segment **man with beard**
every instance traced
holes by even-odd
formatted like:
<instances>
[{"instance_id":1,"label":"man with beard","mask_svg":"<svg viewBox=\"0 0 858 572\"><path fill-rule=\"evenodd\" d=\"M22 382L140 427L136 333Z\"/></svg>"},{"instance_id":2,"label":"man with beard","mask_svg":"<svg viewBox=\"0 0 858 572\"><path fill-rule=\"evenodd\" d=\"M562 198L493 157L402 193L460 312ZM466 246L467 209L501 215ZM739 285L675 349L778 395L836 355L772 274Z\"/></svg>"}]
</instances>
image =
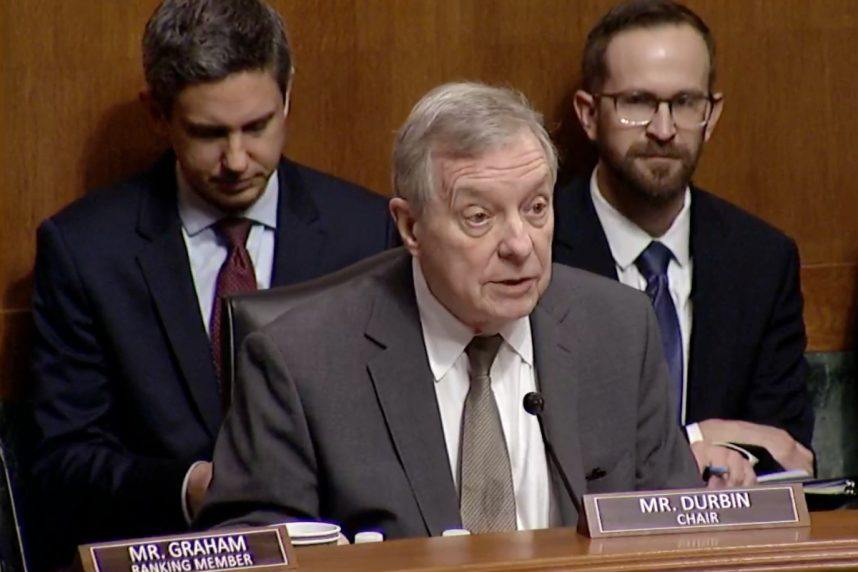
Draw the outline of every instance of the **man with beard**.
<instances>
[{"instance_id":1,"label":"man with beard","mask_svg":"<svg viewBox=\"0 0 858 572\"><path fill-rule=\"evenodd\" d=\"M582 89L575 94L574 107L585 133L598 149L599 161L589 180L578 180L556 190L555 261L597 272L648 293L653 300L672 383L678 422L685 427L699 466L726 466L729 485L749 484L756 479L749 463L737 453L717 444L727 442L764 446L784 468L813 471L812 436L813 414L806 388L805 338L797 247L789 237L742 210L690 184L704 142L711 136L722 111L723 95L714 91L714 41L704 21L689 9L669 0L631 0L611 9L588 35L582 62Z\"/></svg>"}]
</instances>

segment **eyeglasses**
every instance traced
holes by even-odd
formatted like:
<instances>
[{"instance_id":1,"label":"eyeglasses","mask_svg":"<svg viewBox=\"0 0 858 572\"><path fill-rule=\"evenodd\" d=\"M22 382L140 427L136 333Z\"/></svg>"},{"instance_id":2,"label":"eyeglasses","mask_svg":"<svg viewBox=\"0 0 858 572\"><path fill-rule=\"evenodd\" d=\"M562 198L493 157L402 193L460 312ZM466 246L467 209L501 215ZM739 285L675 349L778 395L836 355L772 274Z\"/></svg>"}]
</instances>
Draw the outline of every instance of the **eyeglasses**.
<instances>
[{"instance_id":1,"label":"eyeglasses","mask_svg":"<svg viewBox=\"0 0 858 572\"><path fill-rule=\"evenodd\" d=\"M716 98L710 94L681 93L669 99L658 98L653 94L645 92L594 93L594 99L606 98L613 100L616 113L621 124L632 127L646 126L650 124L662 103L666 103L675 126L678 128L689 129L699 128L708 122Z\"/></svg>"}]
</instances>

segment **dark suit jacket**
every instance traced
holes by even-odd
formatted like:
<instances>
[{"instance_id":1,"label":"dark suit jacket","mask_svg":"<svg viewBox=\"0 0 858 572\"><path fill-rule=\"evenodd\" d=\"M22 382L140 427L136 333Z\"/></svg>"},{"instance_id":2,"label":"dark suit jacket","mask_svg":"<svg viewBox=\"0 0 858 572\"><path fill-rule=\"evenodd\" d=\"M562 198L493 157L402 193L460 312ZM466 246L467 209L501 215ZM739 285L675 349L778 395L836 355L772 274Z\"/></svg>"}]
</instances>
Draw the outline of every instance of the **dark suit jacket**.
<instances>
[{"instance_id":1,"label":"dark suit jacket","mask_svg":"<svg viewBox=\"0 0 858 572\"><path fill-rule=\"evenodd\" d=\"M45 505L39 508L70 542L164 533L185 529L180 502L181 481L193 460L209 459L222 418L208 337L200 314L177 208L173 154L167 154L150 170L115 187L87 195L43 223L38 232L38 250L35 273L34 314L36 329L33 369L36 382L35 417L40 435L33 471L36 492ZM392 235L385 199L361 188L283 159L278 169L280 188L273 285L291 284L326 274L386 248Z\"/></svg>"},{"instance_id":2,"label":"dark suit jacket","mask_svg":"<svg viewBox=\"0 0 858 572\"><path fill-rule=\"evenodd\" d=\"M807 367L804 357L806 342L799 277L799 261L796 245L790 238L759 219L700 189L692 188L690 252L693 258L692 294L693 316L687 389L687 423L713 418L738 419L782 428L807 447L811 446L814 417L806 387ZM580 179L555 191L555 212L554 261L617 279L615 266L605 234L597 217L589 190L589 180Z\"/></svg>"},{"instance_id":3,"label":"dark suit jacket","mask_svg":"<svg viewBox=\"0 0 858 572\"><path fill-rule=\"evenodd\" d=\"M447 528L461 528L457 494L451 472L431 372L426 355L413 286L410 256L405 253L385 260L370 273L320 295L286 313L264 329L249 335L239 357L239 373L234 403L215 448L213 483L197 525L274 523L290 519L319 519L340 523L348 536L366 529L381 530L387 538L439 535ZM546 399L546 429L577 493L701 485L697 466L670 412L666 375L655 318L646 296L591 274L555 265L551 284L531 316L538 384ZM573 525L578 516L564 491L554 486L563 523Z\"/></svg>"}]
</instances>

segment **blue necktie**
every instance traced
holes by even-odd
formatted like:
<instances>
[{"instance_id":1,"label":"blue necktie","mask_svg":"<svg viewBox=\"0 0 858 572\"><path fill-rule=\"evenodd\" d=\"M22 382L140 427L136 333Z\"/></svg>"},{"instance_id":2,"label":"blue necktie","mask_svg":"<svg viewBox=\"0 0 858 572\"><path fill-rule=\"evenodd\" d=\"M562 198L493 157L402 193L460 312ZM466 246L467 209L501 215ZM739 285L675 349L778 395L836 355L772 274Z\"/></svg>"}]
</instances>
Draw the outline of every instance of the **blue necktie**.
<instances>
[{"instance_id":1,"label":"blue necktie","mask_svg":"<svg viewBox=\"0 0 858 572\"><path fill-rule=\"evenodd\" d=\"M677 313L670 293L667 272L668 266L673 254L664 244L653 240L635 261L637 267L647 282L646 292L651 299L659 324L664 354L672 383L672 393L676 408L677 418L681 424L683 390L683 350L681 332Z\"/></svg>"}]
</instances>

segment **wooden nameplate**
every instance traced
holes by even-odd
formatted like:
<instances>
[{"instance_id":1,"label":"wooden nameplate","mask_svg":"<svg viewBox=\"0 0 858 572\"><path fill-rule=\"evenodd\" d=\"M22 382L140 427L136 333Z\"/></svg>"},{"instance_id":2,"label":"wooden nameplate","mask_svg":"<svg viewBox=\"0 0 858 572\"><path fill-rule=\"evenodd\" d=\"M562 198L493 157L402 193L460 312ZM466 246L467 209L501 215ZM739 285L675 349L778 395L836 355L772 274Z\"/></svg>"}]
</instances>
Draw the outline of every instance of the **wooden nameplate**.
<instances>
[{"instance_id":1,"label":"wooden nameplate","mask_svg":"<svg viewBox=\"0 0 858 572\"><path fill-rule=\"evenodd\" d=\"M175 535L83 545L79 549L78 556L79 568L86 572L190 572L236 570L248 571L293 569L298 565L285 525L267 526Z\"/></svg>"},{"instance_id":2,"label":"wooden nameplate","mask_svg":"<svg viewBox=\"0 0 858 572\"><path fill-rule=\"evenodd\" d=\"M578 532L592 538L728 530L805 527L811 524L801 484L776 485L714 490L706 488L656 491L639 491L628 493L588 494L583 496L584 514L579 517Z\"/></svg>"}]
</instances>

